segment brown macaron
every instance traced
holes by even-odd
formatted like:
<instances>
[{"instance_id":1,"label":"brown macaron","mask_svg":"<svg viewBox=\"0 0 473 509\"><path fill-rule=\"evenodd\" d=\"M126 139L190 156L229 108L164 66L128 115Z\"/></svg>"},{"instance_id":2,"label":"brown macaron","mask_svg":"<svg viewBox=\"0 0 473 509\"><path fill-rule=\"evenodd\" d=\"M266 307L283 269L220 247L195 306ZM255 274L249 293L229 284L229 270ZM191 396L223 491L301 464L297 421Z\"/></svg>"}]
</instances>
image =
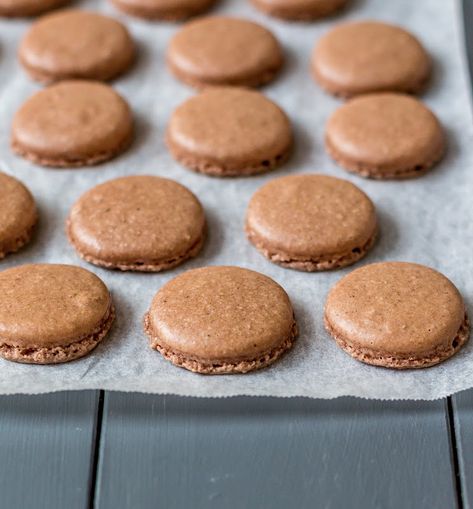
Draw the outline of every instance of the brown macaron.
<instances>
[{"instance_id":1,"label":"brown macaron","mask_svg":"<svg viewBox=\"0 0 473 509\"><path fill-rule=\"evenodd\" d=\"M373 92L390 91L417 93L425 87L431 72L431 61L426 51L421 44L412 34L397 26L373 21L351 22L338 25L319 40L314 50L312 60L312 70L315 78L324 89L337 96L346 97Z\"/></svg>"},{"instance_id":2,"label":"brown macaron","mask_svg":"<svg viewBox=\"0 0 473 509\"><path fill-rule=\"evenodd\" d=\"M172 180L151 176L129 176L108 181L93 188L80 197L71 209L67 222L67 233L70 241L82 258L91 263L105 268L149 272L157 272L171 268L198 254L202 247L205 235L205 218L203 209L197 198L185 187Z\"/></svg>"},{"instance_id":3,"label":"brown macaron","mask_svg":"<svg viewBox=\"0 0 473 509\"><path fill-rule=\"evenodd\" d=\"M339 346L357 360L374 365L399 369L428 367L439 363L454 355L468 340L470 332L469 325L462 296L452 282L439 272L419 264L400 262L384 262L365 266L352 272L343 278L330 290L325 307L325 326Z\"/></svg>"},{"instance_id":4,"label":"brown macaron","mask_svg":"<svg viewBox=\"0 0 473 509\"><path fill-rule=\"evenodd\" d=\"M33 24L21 42L19 53L20 62L33 79L45 83L68 79L86 79L106 81L117 77L129 68L134 58L134 44L126 27L112 18L95 13L77 10L64 10L44 16Z\"/></svg>"},{"instance_id":5,"label":"brown macaron","mask_svg":"<svg viewBox=\"0 0 473 509\"><path fill-rule=\"evenodd\" d=\"M201 88L207 86L224 85L257 87L272 81L283 64L283 55L281 47L272 33L260 25L243 19L220 16L211 16L189 22L172 38L167 51L167 60L169 68L177 78L194 87Z\"/></svg>"},{"instance_id":6,"label":"brown macaron","mask_svg":"<svg viewBox=\"0 0 473 509\"><path fill-rule=\"evenodd\" d=\"M347 4L349 0L252 0L252 3L263 12L276 17L288 20L301 21L309 21L325 17L333 14L341 9Z\"/></svg>"},{"instance_id":7,"label":"brown macaron","mask_svg":"<svg viewBox=\"0 0 473 509\"><path fill-rule=\"evenodd\" d=\"M375 242L377 231L377 220L374 205L366 194L348 181L324 175L308 174L282 177L270 181L259 189L252 197L247 210L245 229L249 239L266 258L282 267L311 272L340 268L354 263L366 255Z\"/></svg>"},{"instance_id":8,"label":"brown macaron","mask_svg":"<svg viewBox=\"0 0 473 509\"><path fill-rule=\"evenodd\" d=\"M151 348L158 350L163 356L177 366L199 373L216 374L244 373L270 365L291 347L297 335L297 328L291 303L284 289L268 277L253 271L236 267L206 267L185 272L162 287L154 298L145 319L145 331L149 338Z\"/></svg>"},{"instance_id":9,"label":"brown macaron","mask_svg":"<svg viewBox=\"0 0 473 509\"><path fill-rule=\"evenodd\" d=\"M22 247L30 241L33 230L38 218L38 214L34 199L29 190L18 180L10 176L0 172L0 260L10 253L16 252Z\"/></svg>"},{"instance_id":10,"label":"brown macaron","mask_svg":"<svg viewBox=\"0 0 473 509\"><path fill-rule=\"evenodd\" d=\"M109 86L101 83L89 81L63 81L36 93L26 101L16 114L13 121L11 140L12 149L19 155L39 165L55 167L78 167L97 164L113 158L128 148L133 136L133 122L129 106L123 98Z\"/></svg>"},{"instance_id":11,"label":"brown macaron","mask_svg":"<svg viewBox=\"0 0 473 509\"><path fill-rule=\"evenodd\" d=\"M38 15L50 10L64 6L70 2L70 0L0 0L0 16L7 17L29 17Z\"/></svg>"},{"instance_id":12,"label":"brown macaron","mask_svg":"<svg viewBox=\"0 0 473 509\"><path fill-rule=\"evenodd\" d=\"M421 176L444 156L446 142L443 130L436 116L421 102L410 96L392 93L378 93L358 97L349 101L334 112L327 123L325 137L326 150L340 165L349 171L365 177L380 179L399 179Z\"/></svg>"},{"instance_id":13,"label":"brown macaron","mask_svg":"<svg viewBox=\"0 0 473 509\"><path fill-rule=\"evenodd\" d=\"M212 5L216 3L216 0L110 0L117 8L130 15L151 20L161 20L176 21L185 19L202 13L209 9Z\"/></svg>"},{"instance_id":14,"label":"brown macaron","mask_svg":"<svg viewBox=\"0 0 473 509\"><path fill-rule=\"evenodd\" d=\"M171 117L167 131L167 144L174 158L192 170L205 174L222 177L229 176L246 176L272 170L284 162L289 156L293 139L290 121L280 107L257 91L233 87L217 87L208 89L186 101L175 110Z\"/></svg>"},{"instance_id":15,"label":"brown macaron","mask_svg":"<svg viewBox=\"0 0 473 509\"><path fill-rule=\"evenodd\" d=\"M109 291L105 285L96 275L82 268L68 265L33 264L20 266L0 272L0 356L11 361L36 364L50 364L66 362L84 356L97 346L110 329L114 318L114 310Z\"/></svg>"}]
</instances>

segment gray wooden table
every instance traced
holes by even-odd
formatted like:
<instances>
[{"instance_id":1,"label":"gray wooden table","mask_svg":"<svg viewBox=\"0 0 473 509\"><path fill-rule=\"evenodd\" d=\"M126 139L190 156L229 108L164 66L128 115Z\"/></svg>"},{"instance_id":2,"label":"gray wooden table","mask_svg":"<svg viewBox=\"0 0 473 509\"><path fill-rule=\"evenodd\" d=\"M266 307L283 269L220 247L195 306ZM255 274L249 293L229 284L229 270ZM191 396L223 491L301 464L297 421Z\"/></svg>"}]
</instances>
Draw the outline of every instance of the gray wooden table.
<instances>
[{"instance_id":1,"label":"gray wooden table","mask_svg":"<svg viewBox=\"0 0 473 509\"><path fill-rule=\"evenodd\" d=\"M157 509L213 509L293 509L319 508L334 509L424 509L473 508L473 390L435 402L384 402L345 398L329 401L300 398L289 399L261 398L202 399L117 393L98 391L61 393L39 396L0 396L0 509ZM473 0L464 0L467 46L470 50L470 65L473 69Z\"/></svg>"},{"instance_id":2,"label":"gray wooden table","mask_svg":"<svg viewBox=\"0 0 473 509\"><path fill-rule=\"evenodd\" d=\"M69 509L95 507L102 509L209 508L272 508L351 508L440 509L473 507L473 391L435 402L384 402L347 398L329 401L302 398L286 399L262 398L201 399L116 393L96 391L0 398L0 507L7 509Z\"/></svg>"}]
</instances>

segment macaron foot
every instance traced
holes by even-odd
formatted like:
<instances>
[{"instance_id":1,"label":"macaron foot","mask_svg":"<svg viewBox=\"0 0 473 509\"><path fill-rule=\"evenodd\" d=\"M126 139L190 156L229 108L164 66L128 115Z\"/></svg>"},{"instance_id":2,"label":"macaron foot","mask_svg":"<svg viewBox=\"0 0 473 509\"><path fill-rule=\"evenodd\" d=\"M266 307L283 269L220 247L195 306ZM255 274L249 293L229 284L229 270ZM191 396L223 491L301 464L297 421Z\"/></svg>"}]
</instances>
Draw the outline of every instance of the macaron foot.
<instances>
[{"instance_id":1,"label":"macaron foot","mask_svg":"<svg viewBox=\"0 0 473 509\"><path fill-rule=\"evenodd\" d=\"M287 162L290 156L291 152L290 148L276 156L243 166L228 164L221 164L204 160L194 156L188 155L183 155L172 148L172 145L169 141L168 145L173 156L178 162L187 168L197 173L213 177L225 178L253 176L272 171L279 167Z\"/></svg>"},{"instance_id":2,"label":"macaron foot","mask_svg":"<svg viewBox=\"0 0 473 509\"><path fill-rule=\"evenodd\" d=\"M153 332L149 322L149 314L147 313L144 319L144 325L145 331L150 339L150 347L158 351L166 359L175 365L196 373L212 375L213 374L241 374L256 370L262 369L272 364L291 348L298 334L298 327L294 319L290 336L277 347L267 352L267 353L252 360L241 360L233 362L229 361L215 362L211 363L196 359L192 359L161 345L159 339Z\"/></svg>"},{"instance_id":3,"label":"macaron foot","mask_svg":"<svg viewBox=\"0 0 473 509\"><path fill-rule=\"evenodd\" d=\"M332 145L330 141L326 138L325 143L325 148L329 156L340 166L349 172L365 178L376 180L405 180L420 177L427 173L438 163L443 159L447 148L442 144L438 145L436 149L432 154L430 159L416 165L394 170L381 172L379 166L375 164L371 164L359 161L350 160L342 156Z\"/></svg>"},{"instance_id":4,"label":"macaron foot","mask_svg":"<svg viewBox=\"0 0 473 509\"><path fill-rule=\"evenodd\" d=\"M255 7L267 14L274 17L289 21L295 21L308 22L334 15L345 7L349 0L312 0L312 2L299 2L292 0L251 0Z\"/></svg>"},{"instance_id":5,"label":"macaron foot","mask_svg":"<svg viewBox=\"0 0 473 509\"><path fill-rule=\"evenodd\" d=\"M191 248L184 253L165 260L147 260L132 262L121 261L111 262L100 259L82 252L79 245L75 243L69 232L69 228L67 228L67 232L69 240L76 250L79 256L85 261L94 265L108 269L124 271L147 272L159 272L171 269L182 264L184 262L197 256L203 247L205 235L202 235Z\"/></svg>"},{"instance_id":6,"label":"macaron foot","mask_svg":"<svg viewBox=\"0 0 473 509\"><path fill-rule=\"evenodd\" d=\"M353 248L349 251L342 253L338 253L331 255L326 255L316 258L296 258L290 255L280 252L276 252L265 247L263 242L260 241L251 231L246 228L246 234L251 243L256 247L258 251L270 261L282 267L307 272L317 272L338 269L352 265L364 257L369 252L376 242L377 236L377 229L373 234L364 244Z\"/></svg>"},{"instance_id":7,"label":"macaron foot","mask_svg":"<svg viewBox=\"0 0 473 509\"><path fill-rule=\"evenodd\" d=\"M470 332L470 323L466 312L464 319L458 331L447 348L440 349L424 357L415 355L402 355L397 356L392 354L388 355L382 352L373 349L356 347L353 345L341 335L336 332L325 317L324 323L326 329L340 347L343 350L355 359L364 363L376 366L397 369L414 369L431 367L444 361L451 357L460 350L465 343L469 340Z\"/></svg>"},{"instance_id":8,"label":"macaron foot","mask_svg":"<svg viewBox=\"0 0 473 509\"><path fill-rule=\"evenodd\" d=\"M67 157L57 158L40 156L34 152L26 150L18 143L13 138L11 142L11 150L17 155L37 165L44 167L60 169L70 168L70 169L88 166L95 166L107 161L111 160L123 153L130 147L134 137L131 131L128 136L118 145L112 150L101 151L88 158L75 157Z\"/></svg>"},{"instance_id":9,"label":"macaron foot","mask_svg":"<svg viewBox=\"0 0 473 509\"><path fill-rule=\"evenodd\" d=\"M102 340L107 334L111 327L115 317L115 311L112 304L107 315L92 333L80 340L64 346L44 347L26 347L14 346L3 343L0 344L0 356L7 360L15 362L31 364L54 364L68 362L84 356L93 350Z\"/></svg>"},{"instance_id":10,"label":"macaron foot","mask_svg":"<svg viewBox=\"0 0 473 509\"><path fill-rule=\"evenodd\" d=\"M215 4L217 0L184 0L169 2L163 2L159 0L152 2L145 0L109 0L116 8L129 15L147 20L151 20L168 21L172 22L185 20L203 13L211 8Z\"/></svg>"}]
</instances>

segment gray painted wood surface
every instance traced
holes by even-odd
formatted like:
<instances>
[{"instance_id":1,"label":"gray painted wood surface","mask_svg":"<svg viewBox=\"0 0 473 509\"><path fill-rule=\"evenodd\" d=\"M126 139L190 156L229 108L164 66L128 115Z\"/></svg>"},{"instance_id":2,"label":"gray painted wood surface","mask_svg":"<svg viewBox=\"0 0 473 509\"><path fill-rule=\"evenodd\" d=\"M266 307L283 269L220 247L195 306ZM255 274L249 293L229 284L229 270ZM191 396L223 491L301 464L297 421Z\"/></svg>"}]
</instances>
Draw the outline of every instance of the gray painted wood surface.
<instances>
[{"instance_id":1,"label":"gray painted wood surface","mask_svg":"<svg viewBox=\"0 0 473 509\"><path fill-rule=\"evenodd\" d=\"M5 509L83 509L88 508L92 469L98 400L98 392L88 391L51 394L38 396L0 396L0 508Z\"/></svg>"},{"instance_id":2,"label":"gray painted wood surface","mask_svg":"<svg viewBox=\"0 0 473 509\"><path fill-rule=\"evenodd\" d=\"M380 402L346 398L333 401L260 398L202 399L108 393L105 400L99 467L97 475L96 508L101 509L134 508L249 508L348 508L444 509L457 507L445 402Z\"/></svg>"},{"instance_id":3,"label":"gray painted wood surface","mask_svg":"<svg viewBox=\"0 0 473 509\"><path fill-rule=\"evenodd\" d=\"M452 399L453 405L455 434L461 484L461 492L464 509L473 509L473 389L456 395Z\"/></svg>"}]
</instances>

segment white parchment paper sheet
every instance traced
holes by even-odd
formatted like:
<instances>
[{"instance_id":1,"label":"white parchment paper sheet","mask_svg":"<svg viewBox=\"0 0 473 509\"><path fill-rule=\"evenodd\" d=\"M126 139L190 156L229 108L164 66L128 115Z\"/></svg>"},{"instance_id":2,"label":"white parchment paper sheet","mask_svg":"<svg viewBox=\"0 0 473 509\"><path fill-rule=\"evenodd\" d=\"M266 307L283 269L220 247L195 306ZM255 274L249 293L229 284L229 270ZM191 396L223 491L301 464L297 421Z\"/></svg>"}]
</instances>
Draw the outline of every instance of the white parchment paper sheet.
<instances>
[{"instance_id":1,"label":"white parchment paper sheet","mask_svg":"<svg viewBox=\"0 0 473 509\"><path fill-rule=\"evenodd\" d=\"M0 169L19 177L35 193L42 219L31 246L1 262L0 269L31 262L56 262L82 265L98 274L111 289L117 308L117 321L111 333L89 357L67 364L54 366L21 365L0 360L0 393L35 393L69 389L104 389L202 396L261 395L331 398L344 395L392 399L435 399L473 386L473 341L450 361L426 370L397 372L363 365L339 350L323 329L323 303L330 287L353 268L328 273L310 274L283 269L269 263L246 241L242 228L246 206L253 192L271 178L293 173L321 172L351 180L369 194L377 206L381 225L381 239L362 264L385 260L415 261L438 269L454 281L466 299L472 317L473 292L473 140L459 7L455 0L355 0L352 7L336 18L312 24L283 23L260 14L245 0L223 0L218 12L248 17L271 28L284 46L288 64L280 77L263 90L286 110L295 124L296 150L290 162L274 173L254 178L228 180L207 178L185 170L170 157L163 142L166 123L173 109L194 92L174 79L165 68L165 50L168 40L180 25L135 20L119 14L104 0L78 1L77 7L98 10L118 17L127 23L139 46L139 61L130 73L114 84L128 100L136 116L137 140L126 154L107 164L88 169L58 170L39 168L14 156L8 147L11 118L23 101L41 87L31 82L17 63L16 48L30 22L0 19ZM324 122L340 102L321 91L311 78L308 66L314 41L339 21L368 18L401 24L420 37L435 61L435 77L423 98L442 120L449 137L448 155L441 165L425 177L405 182L374 182L349 175L332 162L323 149ZM149 348L142 330L142 317L156 291L171 278L184 271L198 266L232 264L255 269L277 280L288 292L294 304L301 334L292 351L271 368L251 374L227 376L202 376L174 367ZM153 275L112 272L82 263L66 240L63 225L70 207L82 193L97 184L116 177L134 174L150 174L170 177L189 187L205 205L209 223L209 239L200 257L172 271Z\"/></svg>"}]
</instances>

